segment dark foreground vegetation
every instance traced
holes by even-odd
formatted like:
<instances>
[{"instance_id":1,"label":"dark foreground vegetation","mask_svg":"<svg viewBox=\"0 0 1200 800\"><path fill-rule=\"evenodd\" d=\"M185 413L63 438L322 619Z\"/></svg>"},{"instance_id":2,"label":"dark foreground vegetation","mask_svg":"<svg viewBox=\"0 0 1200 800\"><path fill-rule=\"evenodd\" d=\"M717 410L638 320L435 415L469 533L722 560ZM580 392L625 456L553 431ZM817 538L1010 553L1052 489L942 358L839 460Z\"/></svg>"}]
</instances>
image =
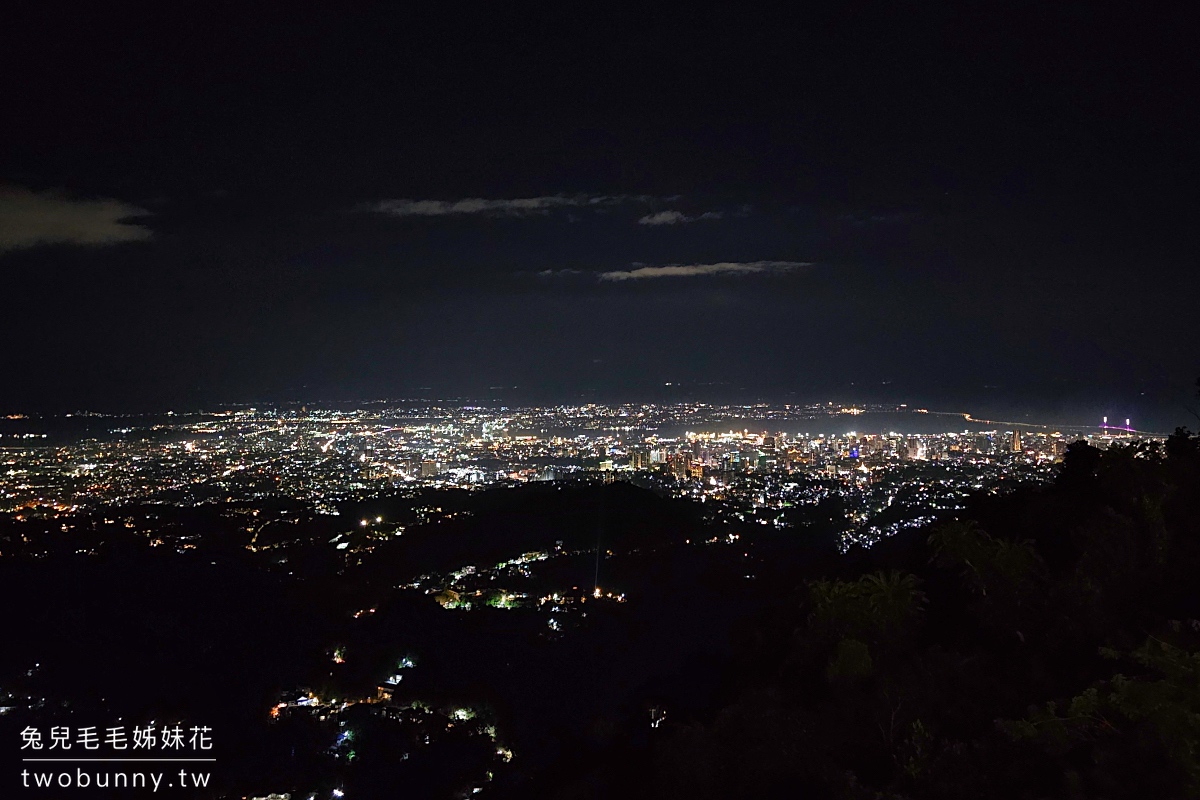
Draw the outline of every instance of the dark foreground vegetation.
<instances>
[{"instance_id":1,"label":"dark foreground vegetation","mask_svg":"<svg viewBox=\"0 0 1200 800\"><path fill-rule=\"evenodd\" d=\"M1200 437L1180 431L1162 447L1147 444L1101 452L1082 444L1072 446L1054 486L979 500L965 517L917 536L899 537L848 559L840 570L781 593L774 609L746 625L727 677L727 701L706 716L663 726L637 767L617 774L601 766L564 796L691 798L802 796L860 798L1155 798L1200 796Z\"/></svg>"}]
</instances>

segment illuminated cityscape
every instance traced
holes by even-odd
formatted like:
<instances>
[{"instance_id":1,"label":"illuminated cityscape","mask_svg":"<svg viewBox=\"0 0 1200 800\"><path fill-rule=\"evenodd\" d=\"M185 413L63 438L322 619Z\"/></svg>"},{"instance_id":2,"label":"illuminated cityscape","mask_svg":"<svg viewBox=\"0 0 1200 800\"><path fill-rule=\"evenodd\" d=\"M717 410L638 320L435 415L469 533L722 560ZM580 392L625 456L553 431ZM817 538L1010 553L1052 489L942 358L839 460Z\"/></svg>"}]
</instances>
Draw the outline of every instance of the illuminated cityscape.
<instances>
[{"instance_id":1,"label":"illuminated cityscape","mask_svg":"<svg viewBox=\"0 0 1200 800\"><path fill-rule=\"evenodd\" d=\"M888 423L927 419L928 412L902 406L645 404L517 408L408 403L351 409L245 409L150 418L87 416L90 434L69 442L46 443L44 433L9 433L0 440L0 511L20 519L63 515L111 505L146 503L174 505L243 504L275 497L301 501L306 513L336 515L339 503L384 493L429 488L481 488L594 476L642 482L668 495L713 503L713 515L753 516L765 524L783 524L782 510L837 494L852 502L853 541L866 544L886 533L870 521L906 494L914 507L955 509L954 497L1048 477L1074 436L1103 447L1135 437L1133 429L1103 429L1090 433L1037 426L990 430L976 422L969 431L933 433L834 431L849 424L861 428L886 414ZM808 430L824 428L830 433L787 432L789 421Z\"/></svg>"},{"instance_id":2,"label":"illuminated cityscape","mask_svg":"<svg viewBox=\"0 0 1200 800\"><path fill-rule=\"evenodd\" d=\"M77 4L20 3L6 9L0 76L0 388L0 800L450 800L1033 799L1200 798L1200 348L1195 309L1200 122L1200 65L1189 7L1070 2L1011 4L559 4L534 11L512 4Z\"/></svg>"},{"instance_id":3,"label":"illuminated cityscape","mask_svg":"<svg viewBox=\"0 0 1200 800\"><path fill-rule=\"evenodd\" d=\"M518 721L500 718L478 688L446 695L456 669L436 654L462 650L465 630L527 640L552 665L554 651L589 646L610 626L680 613L660 595L671 586L688 609L698 602L685 588L695 574L726 599L739 586L776 585L804 552L860 553L903 532L927 530L967 512L974 502L1054 483L1069 448L1161 447L1163 438L1123 428L994 427L965 413L943 414L903 405L649 404L512 407L408 401L335 408L305 405L157 415L18 417L7 419L0 445L0 564L62 563L63 557L107 563L118 546L178 561L181 568L249 569L266 579L331 598L332 618L301 637L319 649L281 669L289 678L251 726L266 743L318 738L310 768L274 780L330 793L386 740L390 759L425 764L423 753L464 746L484 748L458 767L455 780L480 790L511 771L515 738L530 744L535 760L543 745ZM0 713L11 719L71 721L82 715L116 712L41 675L50 652L28 653L22 677L0 688ZM507 645L470 668L505 669ZM654 660L665 643L651 639L639 646L639 660ZM667 709L658 704L649 709L651 729L661 728ZM675 578L649 578L668 565ZM289 797L287 790L254 797ZM401 621L424 619L416 630Z\"/></svg>"}]
</instances>

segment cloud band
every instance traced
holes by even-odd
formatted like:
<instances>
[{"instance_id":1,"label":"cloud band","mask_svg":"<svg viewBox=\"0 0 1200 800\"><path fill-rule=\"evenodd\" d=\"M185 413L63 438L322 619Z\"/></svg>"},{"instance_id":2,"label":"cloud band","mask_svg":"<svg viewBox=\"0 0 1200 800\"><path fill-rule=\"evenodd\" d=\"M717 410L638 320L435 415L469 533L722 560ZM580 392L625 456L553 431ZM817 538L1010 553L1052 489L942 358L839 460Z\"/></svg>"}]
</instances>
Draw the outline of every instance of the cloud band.
<instances>
[{"instance_id":1,"label":"cloud band","mask_svg":"<svg viewBox=\"0 0 1200 800\"><path fill-rule=\"evenodd\" d=\"M36 192L20 186L0 186L0 252L26 249L42 245L59 244L102 246L150 239L153 233L146 227L128 222L132 218L147 216L149 212L115 199L79 200L69 198L54 192Z\"/></svg>"},{"instance_id":2,"label":"cloud band","mask_svg":"<svg viewBox=\"0 0 1200 800\"><path fill-rule=\"evenodd\" d=\"M523 216L548 213L557 209L589 207L594 208L613 206L626 203L644 203L654 199L646 196L617 195L613 196L563 195L555 195L524 198L504 199L469 198L457 200L423 200L401 199L384 200L369 206L370 211L400 217L431 217L472 215L495 216Z\"/></svg>"},{"instance_id":3,"label":"cloud band","mask_svg":"<svg viewBox=\"0 0 1200 800\"><path fill-rule=\"evenodd\" d=\"M722 262L707 264L672 265L660 266L642 266L626 271L612 271L600 273L600 280L613 282L662 278L677 278L724 275L736 276L769 273L782 273L791 272L811 265L811 262L773 261L754 261L752 262Z\"/></svg>"}]
</instances>

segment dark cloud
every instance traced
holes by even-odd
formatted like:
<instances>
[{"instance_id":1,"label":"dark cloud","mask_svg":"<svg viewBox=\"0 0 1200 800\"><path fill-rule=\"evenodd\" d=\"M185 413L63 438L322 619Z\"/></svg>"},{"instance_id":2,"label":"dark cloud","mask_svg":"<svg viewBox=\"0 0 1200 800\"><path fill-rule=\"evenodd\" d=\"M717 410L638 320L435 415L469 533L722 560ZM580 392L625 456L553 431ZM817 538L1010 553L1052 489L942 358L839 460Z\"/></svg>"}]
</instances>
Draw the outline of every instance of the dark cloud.
<instances>
[{"instance_id":1,"label":"dark cloud","mask_svg":"<svg viewBox=\"0 0 1200 800\"><path fill-rule=\"evenodd\" d=\"M630 203L650 203L654 198L638 195L595 196L581 195L551 195L534 197L509 199L468 198L456 200L427 200L397 199L383 200L369 206L369 210L387 215L403 217L432 217L473 215L496 216L524 216L547 213L554 210L573 208L601 208Z\"/></svg>"},{"instance_id":2,"label":"dark cloud","mask_svg":"<svg viewBox=\"0 0 1200 800\"><path fill-rule=\"evenodd\" d=\"M706 212L691 217L675 210L666 210L645 215L637 221L642 225L675 225L707 220L719 220L724 216L723 212Z\"/></svg>"},{"instance_id":3,"label":"dark cloud","mask_svg":"<svg viewBox=\"0 0 1200 800\"><path fill-rule=\"evenodd\" d=\"M149 228L129 221L150 214L143 209L115 199L72 199L56 192L36 192L20 186L0 186L0 253L51 244L65 244L89 246L103 246L151 239L152 233Z\"/></svg>"},{"instance_id":4,"label":"dark cloud","mask_svg":"<svg viewBox=\"0 0 1200 800\"><path fill-rule=\"evenodd\" d=\"M724 275L743 275L792 272L812 264L809 262L775 261L754 261L752 262L721 262L705 264L692 264L657 266L639 266L632 270L603 272L598 276L605 281L618 281Z\"/></svg>"}]
</instances>

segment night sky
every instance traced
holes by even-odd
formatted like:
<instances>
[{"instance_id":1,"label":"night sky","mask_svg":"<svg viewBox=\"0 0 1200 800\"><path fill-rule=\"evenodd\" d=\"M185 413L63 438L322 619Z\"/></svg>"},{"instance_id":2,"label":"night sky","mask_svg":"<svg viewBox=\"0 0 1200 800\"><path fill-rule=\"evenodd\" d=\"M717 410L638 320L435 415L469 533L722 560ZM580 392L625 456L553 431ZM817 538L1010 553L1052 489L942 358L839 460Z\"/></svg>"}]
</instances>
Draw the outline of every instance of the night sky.
<instances>
[{"instance_id":1,"label":"night sky","mask_svg":"<svg viewBox=\"0 0 1200 800\"><path fill-rule=\"evenodd\" d=\"M1160 426L1191 421L1184 406L1200 368L1197 304L1197 57L1189 22L1139 3L966 4L898 2L829 15L767 16L734 6L649 13L638 6L475 11L464 5L435 18L401 2L374 13L348 13L342 5L164 4L155 12L122 15L101 4L69 13L44 7L8 17L0 73L5 124L0 129L0 412L182 408L228 402L459 396L529 400L708 398L908 400L930 404L1151 418Z\"/></svg>"}]
</instances>

